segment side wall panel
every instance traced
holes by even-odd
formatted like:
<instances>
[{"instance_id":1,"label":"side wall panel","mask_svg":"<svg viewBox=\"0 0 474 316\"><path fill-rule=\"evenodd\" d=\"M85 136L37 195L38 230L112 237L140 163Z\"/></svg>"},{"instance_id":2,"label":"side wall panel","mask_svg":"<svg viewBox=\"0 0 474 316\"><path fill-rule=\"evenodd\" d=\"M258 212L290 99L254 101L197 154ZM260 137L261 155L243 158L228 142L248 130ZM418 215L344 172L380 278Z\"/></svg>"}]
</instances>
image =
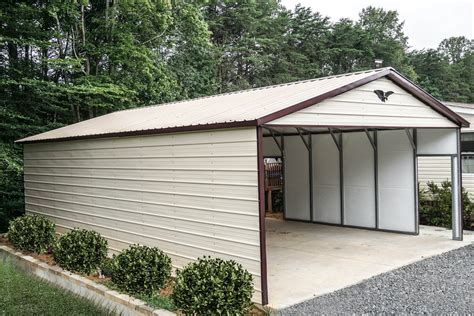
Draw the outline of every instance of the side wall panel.
<instances>
[{"instance_id":1,"label":"side wall panel","mask_svg":"<svg viewBox=\"0 0 474 316\"><path fill-rule=\"evenodd\" d=\"M414 154L413 149L404 130L399 130L395 131L379 131L377 135L378 137L378 182L379 204L379 229L395 230L414 233L416 231L415 222L415 193Z\"/></svg>"},{"instance_id":2,"label":"side wall panel","mask_svg":"<svg viewBox=\"0 0 474 316\"><path fill-rule=\"evenodd\" d=\"M279 157L281 156L281 152L274 139L272 138L274 137L264 137L263 139L264 157ZM278 137L278 141L280 141L280 137Z\"/></svg>"},{"instance_id":3,"label":"side wall panel","mask_svg":"<svg viewBox=\"0 0 474 316\"><path fill-rule=\"evenodd\" d=\"M312 135L313 162L313 220L319 222L341 224L340 185L340 175L339 152L331 136L329 135Z\"/></svg>"},{"instance_id":4,"label":"side wall panel","mask_svg":"<svg viewBox=\"0 0 474 316\"><path fill-rule=\"evenodd\" d=\"M457 155L457 138L456 129L417 129L417 154L422 155Z\"/></svg>"},{"instance_id":5,"label":"side wall panel","mask_svg":"<svg viewBox=\"0 0 474 316\"><path fill-rule=\"evenodd\" d=\"M375 228L375 179L374 156L373 149L366 134L362 132L343 134L343 157L344 199L344 224L349 225L370 228Z\"/></svg>"},{"instance_id":6,"label":"side wall panel","mask_svg":"<svg viewBox=\"0 0 474 316\"><path fill-rule=\"evenodd\" d=\"M309 186L309 156L308 151L303 142L300 136L285 136L285 157L284 161L285 165L285 179L284 183L285 187L285 214L288 219L310 220Z\"/></svg>"},{"instance_id":7,"label":"side wall panel","mask_svg":"<svg viewBox=\"0 0 474 316\"><path fill-rule=\"evenodd\" d=\"M25 198L27 212L47 216L56 222L59 231L63 232L76 227L96 230L108 239L111 252L117 252L133 243L159 247L172 257L174 268L179 268L201 256L209 255L238 261L253 274L256 291L254 297L255 302L261 302L259 218L256 130L249 128L135 137L129 137L33 144L25 145Z\"/></svg>"}]
</instances>

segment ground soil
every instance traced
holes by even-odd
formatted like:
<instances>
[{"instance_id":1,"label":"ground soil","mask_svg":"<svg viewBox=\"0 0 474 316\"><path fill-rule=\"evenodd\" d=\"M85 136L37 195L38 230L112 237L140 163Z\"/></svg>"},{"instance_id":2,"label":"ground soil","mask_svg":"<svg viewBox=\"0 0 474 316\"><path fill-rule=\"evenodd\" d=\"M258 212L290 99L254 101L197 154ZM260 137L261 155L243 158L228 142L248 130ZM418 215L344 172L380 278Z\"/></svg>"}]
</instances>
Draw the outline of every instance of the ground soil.
<instances>
[{"instance_id":1,"label":"ground soil","mask_svg":"<svg viewBox=\"0 0 474 316\"><path fill-rule=\"evenodd\" d=\"M283 220L284 219L283 216L283 212L266 212L265 217L277 219Z\"/></svg>"}]
</instances>

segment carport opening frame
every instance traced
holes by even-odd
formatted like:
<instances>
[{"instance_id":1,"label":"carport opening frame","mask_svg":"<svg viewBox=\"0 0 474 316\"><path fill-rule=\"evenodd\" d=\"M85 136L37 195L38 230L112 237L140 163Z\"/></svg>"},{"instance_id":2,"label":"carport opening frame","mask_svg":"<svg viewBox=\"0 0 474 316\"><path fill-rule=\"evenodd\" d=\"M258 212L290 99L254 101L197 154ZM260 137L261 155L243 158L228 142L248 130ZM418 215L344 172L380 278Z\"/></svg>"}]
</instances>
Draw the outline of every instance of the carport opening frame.
<instances>
[{"instance_id":1,"label":"carport opening frame","mask_svg":"<svg viewBox=\"0 0 474 316\"><path fill-rule=\"evenodd\" d=\"M282 173L283 177L283 216L285 220L290 220L345 227L415 235L419 235L419 215L418 176L418 157L429 156L443 156L451 158L453 233L452 239L462 241L462 220L463 213L461 199L462 177L460 147L460 128L456 128L457 148L457 154L438 154L430 155L417 153L417 127L396 127L390 128L368 127L363 128L326 126L327 131L310 131L309 128L321 128L321 126L275 126L267 125L257 127L257 142L258 146L257 155L258 159L259 195L260 218L259 223L260 228L262 292L262 305L268 304L267 272L265 225L265 203L264 180L264 158L263 137L271 137L279 149L283 163ZM340 198L341 224L314 221L313 214L313 185L312 176L309 177L310 220L291 219L287 217L285 203L286 199L285 188L285 136L299 136L308 151L309 175L313 175L312 164L313 147L311 139L313 134L330 134L339 152ZM378 176L377 131L405 130L413 150L413 154L415 210L415 232L410 232L382 229L379 226ZM365 132L374 152L375 214L375 228L370 228L344 224L344 209L343 150L342 134L352 132ZM295 129L295 133L286 133L278 131L277 127L291 127ZM264 130L268 131L269 135L264 135ZM346 128L352 128L349 130L341 130Z\"/></svg>"}]
</instances>

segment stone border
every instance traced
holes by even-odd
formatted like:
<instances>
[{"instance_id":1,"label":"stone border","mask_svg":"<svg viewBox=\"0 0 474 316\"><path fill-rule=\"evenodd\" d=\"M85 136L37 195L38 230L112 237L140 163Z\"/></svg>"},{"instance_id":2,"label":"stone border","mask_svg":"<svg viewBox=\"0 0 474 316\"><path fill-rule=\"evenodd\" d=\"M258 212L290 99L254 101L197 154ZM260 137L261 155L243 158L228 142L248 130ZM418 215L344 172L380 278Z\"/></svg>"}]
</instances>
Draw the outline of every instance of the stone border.
<instances>
[{"instance_id":1,"label":"stone border","mask_svg":"<svg viewBox=\"0 0 474 316\"><path fill-rule=\"evenodd\" d=\"M90 300L99 306L110 310L119 315L135 315L158 316L171 316L176 314L166 310L158 309L154 309L146 305L143 301L110 289L103 285L81 276L65 270L57 266L51 266L46 263L17 251L3 244L0 244L0 262L11 262L17 267L28 274L34 275L80 296Z\"/></svg>"}]
</instances>

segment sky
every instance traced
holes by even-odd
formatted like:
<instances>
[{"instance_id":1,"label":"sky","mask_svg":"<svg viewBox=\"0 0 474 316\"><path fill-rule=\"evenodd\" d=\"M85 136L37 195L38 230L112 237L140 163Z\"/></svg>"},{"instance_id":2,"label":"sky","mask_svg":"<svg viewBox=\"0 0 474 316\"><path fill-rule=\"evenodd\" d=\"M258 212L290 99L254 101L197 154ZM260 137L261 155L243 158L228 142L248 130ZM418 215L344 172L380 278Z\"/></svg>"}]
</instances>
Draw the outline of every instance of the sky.
<instances>
[{"instance_id":1,"label":"sky","mask_svg":"<svg viewBox=\"0 0 474 316\"><path fill-rule=\"evenodd\" d=\"M299 3L321 13L322 15L330 17L331 21L336 21L343 17L347 17L357 21L360 9L370 6L381 7L387 10L397 10L401 21L405 21L404 31L409 38L409 44L412 49L436 48L443 39L453 36L465 36L470 39L473 39L474 31L474 0L281 0L281 3L288 8L292 9Z\"/></svg>"}]
</instances>

